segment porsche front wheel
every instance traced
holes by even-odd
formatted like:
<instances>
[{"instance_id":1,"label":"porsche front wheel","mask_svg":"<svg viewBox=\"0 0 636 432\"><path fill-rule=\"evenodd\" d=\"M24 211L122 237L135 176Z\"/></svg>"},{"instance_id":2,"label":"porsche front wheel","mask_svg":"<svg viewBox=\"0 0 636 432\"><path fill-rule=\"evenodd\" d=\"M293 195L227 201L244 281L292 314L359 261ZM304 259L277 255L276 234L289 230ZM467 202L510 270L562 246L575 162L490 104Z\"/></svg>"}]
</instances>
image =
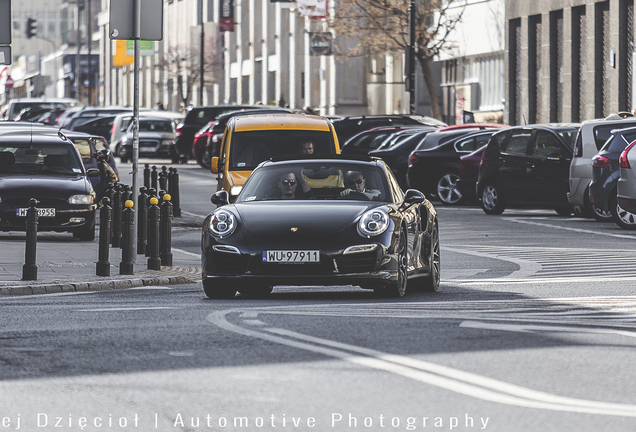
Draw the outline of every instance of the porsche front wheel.
<instances>
[{"instance_id":1,"label":"porsche front wheel","mask_svg":"<svg viewBox=\"0 0 636 432\"><path fill-rule=\"evenodd\" d=\"M408 261L407 254L406 232L402 231L398 240L397 250L396 253L397 257L396 280L389 283L388 286L376 291L381 295L388 297L402 297L406 294L407 280L408 275L407 272Z\"/></svg>"}]
</instances>

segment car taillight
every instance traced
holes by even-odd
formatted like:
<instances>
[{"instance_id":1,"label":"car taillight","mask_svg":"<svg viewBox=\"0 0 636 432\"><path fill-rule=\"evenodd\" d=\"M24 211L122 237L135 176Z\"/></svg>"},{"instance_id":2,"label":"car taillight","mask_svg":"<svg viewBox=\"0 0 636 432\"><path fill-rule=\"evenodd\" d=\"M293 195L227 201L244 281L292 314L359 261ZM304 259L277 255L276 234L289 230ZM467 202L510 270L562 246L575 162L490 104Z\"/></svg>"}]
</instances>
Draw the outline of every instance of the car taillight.
<instances>
[{"instance_id":1,"label":"car taillight","mask_svg":"<svg viewBox=\"0 0 636 432\"><path fill-rule=\"evenodd\" d=\"M409 167L414 165L418 160L419 159L418 157L414 155L410 155L408 161L408 163Z\"/></svg>"},{"instance_id":2,"label":"car taillight","mask_svg":"<svg viewBox=\"0 0 636 432\"><path fill-rule=\"evenodd\" d=\"M115 131L115 124L114 122L111 128L111 138L114 135Z\"/></svg>"},{"instance_id":3,"label":"car taillight","mask_svg":"<svg viewBox=\"0 0 636 432\"><path fill-rule=\"evenodd\" d=\"M610 161L608 158L602 155L596 155L592 160L592 166L596 168L605 168L608 164Z\"/></svg>"},{"instance_id":4,"label":"car taillight","mask_svg":"<svg viewBox=\"0 0 636 432\"><path fill-rule=\"evenodd\" d=\"M630 144L629 144L621 154L619 158L619 163L621 168L624 168L631 169L631 168L627 155L630 150L636 143L636 141L634 141Z\"/></svg>"},{"instance_id":5,"label":"car taillight","mask_svg":"<svg viewBox=\"0 0 636 432\"><path fill-rule=\"evenodd\" d=\"M181 135L182 131L182 129L184 125L182 122L181 124L177 125L176 129L176 133L178 136Z\"/></svg>"}]
</instances>

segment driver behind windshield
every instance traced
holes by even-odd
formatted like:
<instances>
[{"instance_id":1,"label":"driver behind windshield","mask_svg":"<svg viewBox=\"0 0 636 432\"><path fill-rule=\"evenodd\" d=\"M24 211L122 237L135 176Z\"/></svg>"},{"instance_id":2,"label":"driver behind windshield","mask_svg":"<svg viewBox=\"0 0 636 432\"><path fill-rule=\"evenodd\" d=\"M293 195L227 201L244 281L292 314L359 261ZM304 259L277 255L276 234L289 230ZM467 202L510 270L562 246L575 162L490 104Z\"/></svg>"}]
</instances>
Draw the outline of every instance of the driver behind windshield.
<instances>
[{"instance_id":1,"label":"driver behind windshield","mask_svg":"<svg viewBox=\"0 0 636 432\"><path fill-rule=\"evenodd\" d=\"M339 194L342 196L346 196L352 193L359 193L365 195L370 200L377 198L381 195L380 191L376 189L366 189L366 179L361 171L348 171L345 173L344 184L346 188Z\"/></svg>"}]
</instances>

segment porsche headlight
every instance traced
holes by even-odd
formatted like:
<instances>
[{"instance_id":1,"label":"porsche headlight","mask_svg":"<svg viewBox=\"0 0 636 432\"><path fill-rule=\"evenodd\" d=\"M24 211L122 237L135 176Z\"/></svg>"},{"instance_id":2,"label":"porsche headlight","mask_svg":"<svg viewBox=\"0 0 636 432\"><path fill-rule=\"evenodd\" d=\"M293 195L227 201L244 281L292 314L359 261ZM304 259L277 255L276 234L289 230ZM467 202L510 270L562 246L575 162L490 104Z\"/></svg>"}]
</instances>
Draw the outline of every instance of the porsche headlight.
<instances>
[{"instance_id":1,"label":"porsche headlight","mask_svg":"<svg viewBox=\"0 0 636 432\"><path fill-rule=\"evenodd\" d=\"M69 198L68 202L71 204L93 204L93 200L94 196L90 194L88 195L74 195Z\"/></svg>"},{"instance_id":2,"label":"porsche headlight","mask_svg":"<svg viewBox=\"0 0 636 432\"><path fill-rule=\"evenodd\" d=\"M237 226L236 217L232 213L225 210L219 210L214 213L210 219L209 228L213 235L217 236L221 238L228 236L233 233Z\"/></svg>"},{"instance_id":3,"label":"porsche headlight","mask_svg":"<svg viewBox=\"0 0 636 432\"><path fill-rule=\"evenodd\" d=\"M367 237L376 236L385 232L389 226L389 216L385 211L374 209L363 214L358 223L358 229L360 234Z\"/></svg>"}]
</instances>

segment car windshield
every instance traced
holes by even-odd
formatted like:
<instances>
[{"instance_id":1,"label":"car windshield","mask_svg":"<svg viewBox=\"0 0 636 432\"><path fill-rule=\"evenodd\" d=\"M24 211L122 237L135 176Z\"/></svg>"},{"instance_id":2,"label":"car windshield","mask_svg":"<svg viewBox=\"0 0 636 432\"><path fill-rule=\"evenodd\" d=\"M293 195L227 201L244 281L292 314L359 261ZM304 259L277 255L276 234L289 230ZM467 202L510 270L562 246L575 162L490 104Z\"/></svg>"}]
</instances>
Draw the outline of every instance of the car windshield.
<instances>
[{"instance_id":1,"label":"car windshield","mask_svg":"<svg viewBox=\"0 0 636 432\"><path fill-rule=\"evenodd\" d=\"M314 150L313 155L331 155L335 153L332 133L327 131L287 130L262 130L258 131L248 131L234 132L230 150L229 170L252 170L260 163L273 157L279 156L300 155L303 143L312 142Z\"/></svg>"},{"instance_id":2,"label":"car windshield","mask_svg":"<svg viewBox=\"0 0 636 432\"><path fill-rule=\"evenodd\" d=\"M174 121L166 119L167 120L151 120L139 120L139 132L161 132L174 133L176 132L175 123Z\"/></svg>"},{"instance_id":3,"label":"car windshield","mask_svg":"<svg viewBox=\"0 0 636 432\"><path fill-rule=\"evenodd\" d=\"M282 200L289 197L291 192L293 200L354 200L388 202L390 198L388 183L384 171L379 166L355 164L337 161L330 162L320 161L313 162L307 161L292 164L265 166L254 171L235 202L247 202L271 200Z\"/></svg>"},{"instance_id":4,"label":"car windshield","mask_svg":"<svg viewBox=\"0 0 636 432\"><path fill-rule=\"evenodd\" d=\"M7 173L50 173L66 175L77 175L84 173L80 161L71 145L40 144L28 143L24 144L0 143L0 174Z\"/></svg>"},{"instance_id":5,"label":"car windshield","mask_svg":"<svg viewBox=\"0 0 636 432\"><path fill-rule=\"evenodd\" d=\"M570 129L562 129L557 131L557 132L561 137L570 150L573 150L578 132L579 132L579 128L574 128Z\"/></svg>"}]
</instances>

